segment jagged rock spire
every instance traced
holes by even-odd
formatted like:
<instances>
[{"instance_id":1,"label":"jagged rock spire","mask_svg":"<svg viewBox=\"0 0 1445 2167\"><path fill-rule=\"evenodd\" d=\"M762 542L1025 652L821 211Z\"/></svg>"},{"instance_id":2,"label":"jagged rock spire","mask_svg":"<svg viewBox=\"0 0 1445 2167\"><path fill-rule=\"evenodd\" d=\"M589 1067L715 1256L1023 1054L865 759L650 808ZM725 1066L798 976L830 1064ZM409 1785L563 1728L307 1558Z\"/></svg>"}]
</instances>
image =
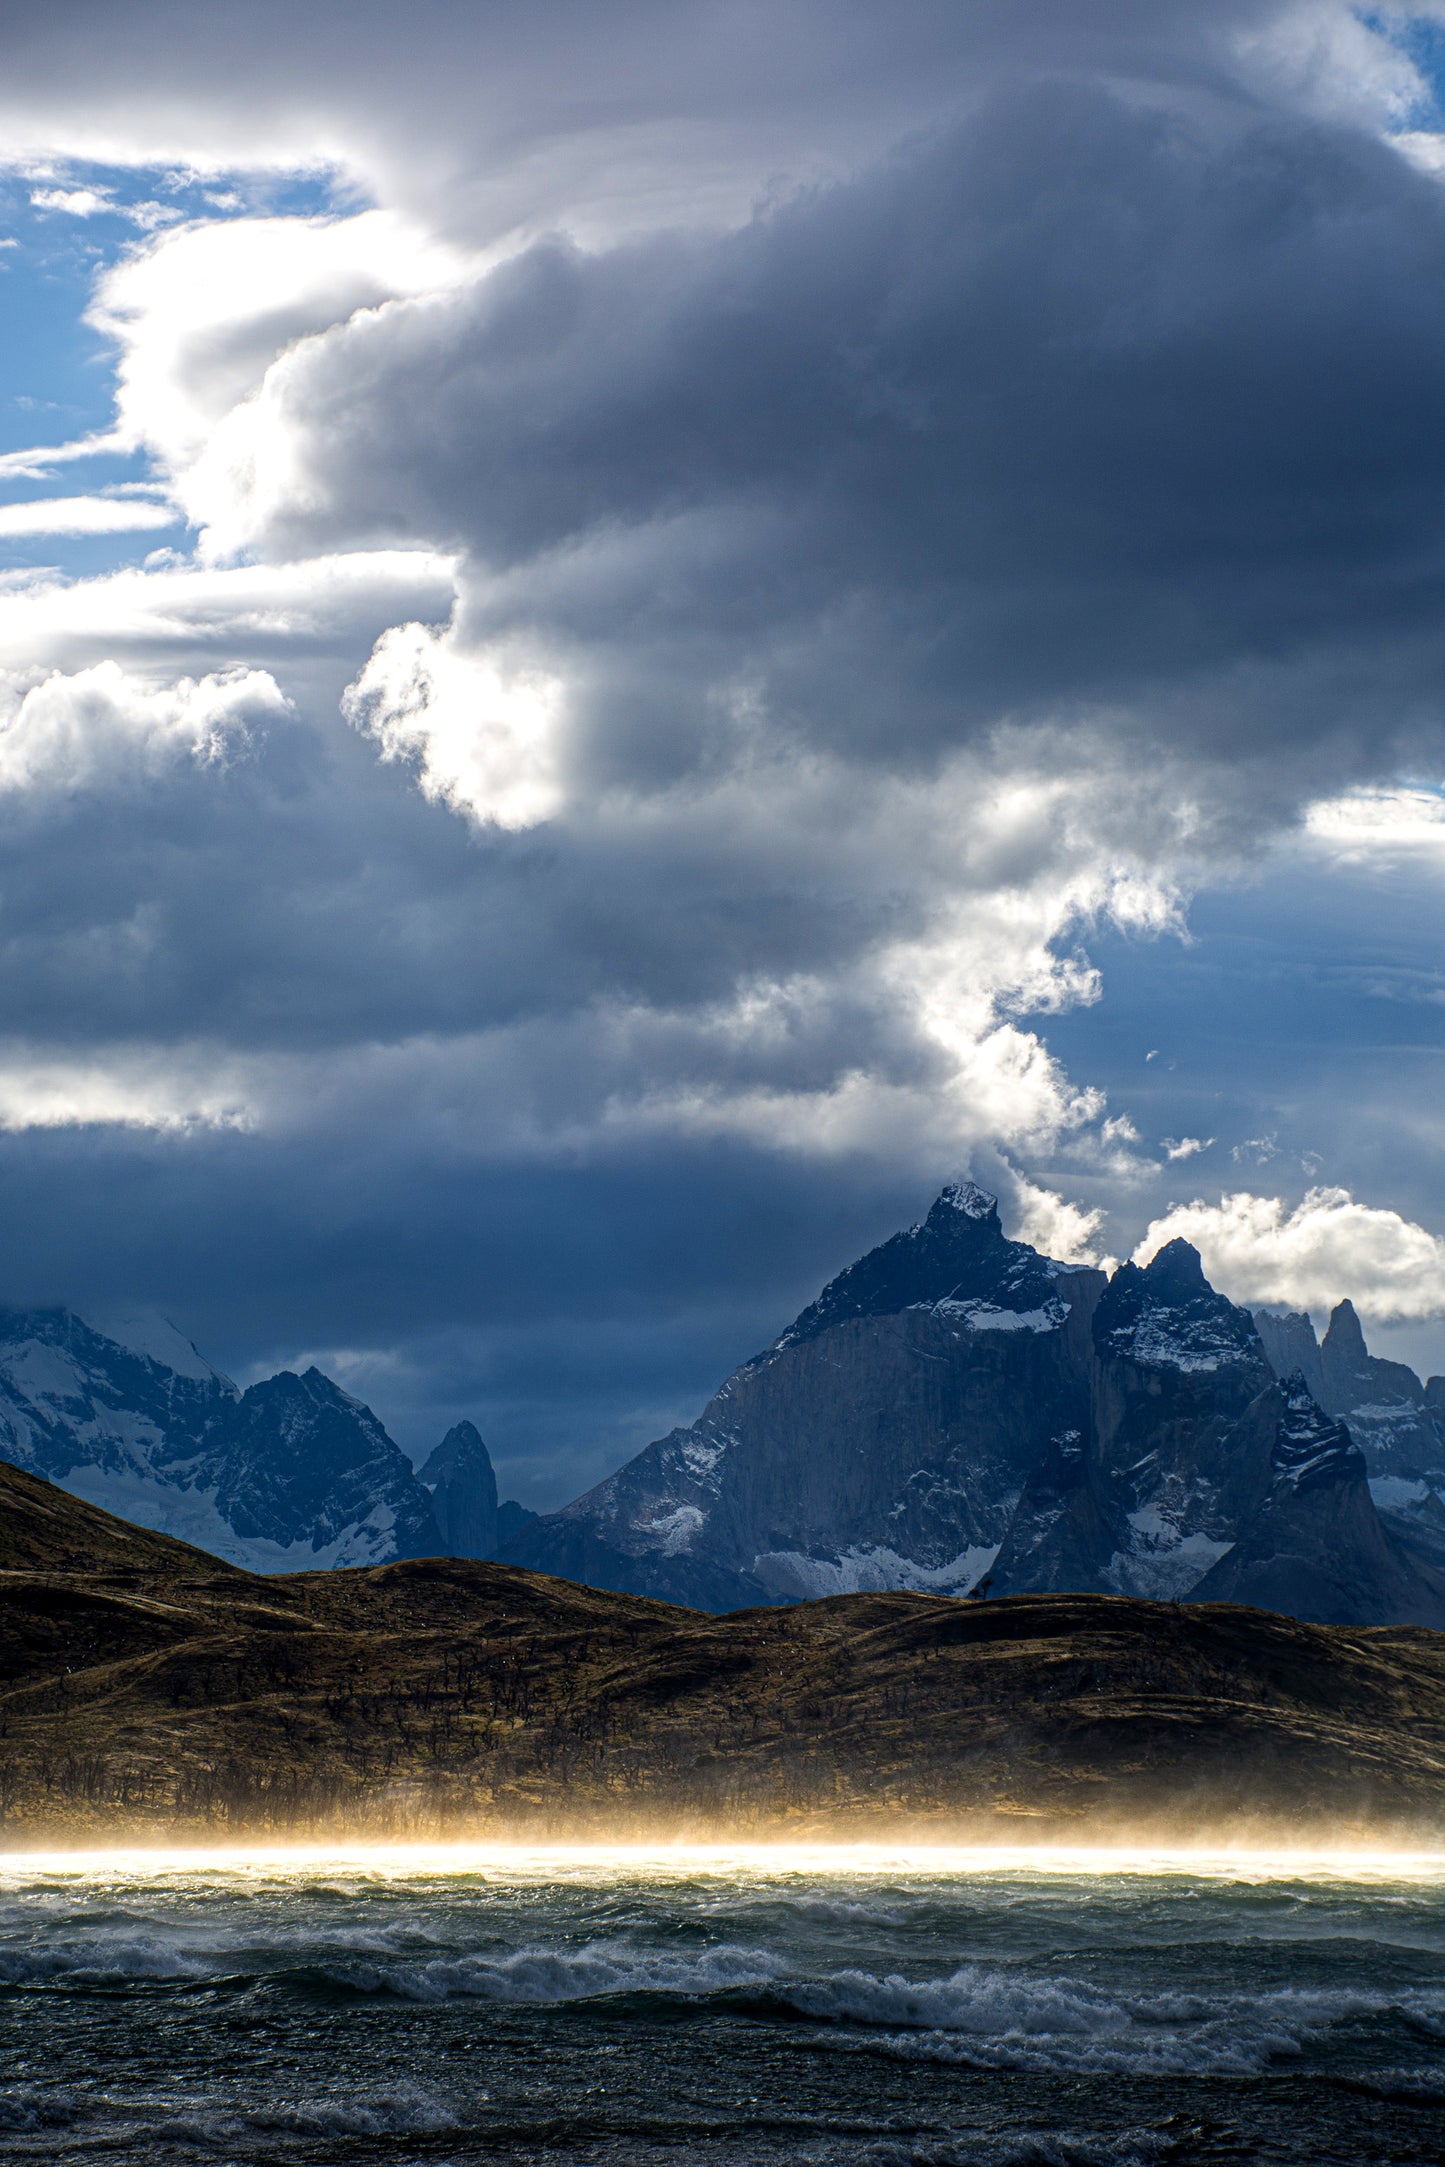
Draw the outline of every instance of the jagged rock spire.
<instances>
[{"instance_id":1,"label":"jagged rock spire","mask_svg":"<svg viewBox=\"0 0 1445 2167\"><path fill-rule=\"evenodd\" d=\"M1367 1347L1362 1327L1352 1302L1347 1298L1340 1301L1333 1310L1323 1343L1323 1350L1337 1360L1361 1361L1367 1358Z\"/></svg>"},{"instance_id":2,"label":"jagged rock spire","mask_svg":"<svg viewBox=\"0 0 1445 2167\"><path fill-rule=\"evenodd\" d=\"M466 1419L451 1428L419 1471L419 1480L431 1490L434 1510L447 1554L483 1558L493 1555L498 1543L498 1493L494 1469L483 1438L473 1423Z\"/></svg>"},{"instance_id":3,"label":"jagged rock spire","mask_svg":"<svg viewBox=\"0 0 1445 2167\"><path fill-rule=\"evenodd\" d=\"M1330 1417L1318 1404L1303 1373L1296 1372L1281 1382L1284 1405L1272 1454L1275 1482L1298 1492L1343 1481L1365 1481L1366 1464L1344 1423Z\"/></svg>"}]
</instances>

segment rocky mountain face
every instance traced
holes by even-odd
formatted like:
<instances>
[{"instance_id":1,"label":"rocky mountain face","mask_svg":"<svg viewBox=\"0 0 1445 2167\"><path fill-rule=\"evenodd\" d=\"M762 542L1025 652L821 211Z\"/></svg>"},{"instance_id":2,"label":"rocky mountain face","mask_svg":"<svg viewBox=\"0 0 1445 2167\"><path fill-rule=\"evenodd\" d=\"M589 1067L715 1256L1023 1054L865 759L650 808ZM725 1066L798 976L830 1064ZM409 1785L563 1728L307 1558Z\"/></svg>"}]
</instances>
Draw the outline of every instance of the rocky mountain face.
<instances>
[{"instance_id":1,"label":"rocky mountain face","mask_svg":"<svg viewBox=\"0 0 1445 2167\"><path fill-rule=\"evenodd\" d=\"M313 1367L300 1376L284 1371L241 1392L169 1326L122 1323L101 1331L64 1310L0 1313L0 1458L44 1476L74 1495L255 1571L276 1572L446 1554L485 1557L516 1526L522 1507L497 1507L495 1480L485 1446L471 1424L452 1454L448 1480L422 1479L373 1413ZM478 1536L490 1547L465 1547Z\"/></svg>"},{"instance_id":2,"label":"rocky mountain face","mask_svg":"<svg viewBox=\"0 0 1445 2167\"><path fill-rule=\"evenodd\" d=\"M560 1513L543 1518L503 1547L504 1559L604 1587L716 1609L868 1590L1082 1592L1257 1602L1320 1621L1445 1623L1445 1565L1396 1513L1385 1519L1370 1483L1426 1480L1395 1469L1409 1413L1418 1430L1430 1408L1427 1388L1355 1349L1339 1312L1323 1349L1297 1319L1257 1321L1211 1288L1190 1245L1172 1242L1144 1268L1124 1264L1113 1276L1059 1264L1004 1236L994 1199L968 1183L947 1188L922 1221L843 1272L773 1345L733 1374L693 1427L673 1432ZM1389 1415L1346 1426L1328 1397L1348 1377L1353 1394L1395 1392Z\"/></svg>"},{"instance_id":3,"label":"rocky mountain face","mask_svg":"<svg viewBox=\"0 0 1445 2167\"><path fill-rule=\"evenodd\" d=\"M478 1559L494 1558L500 1546L539 1517L513 1500L499 1501L495 1475L487 1448L474 1424L465 1420L450 1429L419 1471L419 1481L430 1492L434 1516L442 1535L442 1554Z\"/></svg>"},{"instance_id":4,"label":"rocky mountain face","mask_svg":"<svg viewBox=\"0 0 1445 2167\"><path fill-rule=\"evenodd\" d=\"M1346 1423L1367 1464L1370 1491L1383 1523L1394 1539L1439 1571L1445 1571L1445 1378L1433 1377L1424 1383L1405 1365L1370 1355L1353 1304L1344 1300L1333 1311L1323 1341L1318 1343L1309 1317L1298 1313L1278 1315L1257 1311L1255 1321L1276 1374L1298 1370L1322 1409Z\"/></svg>"}]
</instances>

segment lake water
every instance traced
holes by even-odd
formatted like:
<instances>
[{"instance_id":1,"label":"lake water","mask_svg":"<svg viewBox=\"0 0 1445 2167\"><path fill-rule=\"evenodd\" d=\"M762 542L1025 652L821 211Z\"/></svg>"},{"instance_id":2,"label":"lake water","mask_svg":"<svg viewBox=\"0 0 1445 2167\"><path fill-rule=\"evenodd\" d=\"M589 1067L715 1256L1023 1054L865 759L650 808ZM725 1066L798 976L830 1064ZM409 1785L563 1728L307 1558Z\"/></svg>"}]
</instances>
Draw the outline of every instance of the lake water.
<instances>
[{"instance_id":1,"label":"lake water","mask_svg":"<svg viewBox=\"0 0 1445 2167\"><path fill-rule=\"evenodd\" d=\"M915 2167L1153 2167L1162 2162L1438 2162L1445 2153L1445 1862L1214 1861L930 1858L746 1852L724 1856L453 1855L0 1861L0 2162L527 2162Z\"/></svg>"}]
</instances>

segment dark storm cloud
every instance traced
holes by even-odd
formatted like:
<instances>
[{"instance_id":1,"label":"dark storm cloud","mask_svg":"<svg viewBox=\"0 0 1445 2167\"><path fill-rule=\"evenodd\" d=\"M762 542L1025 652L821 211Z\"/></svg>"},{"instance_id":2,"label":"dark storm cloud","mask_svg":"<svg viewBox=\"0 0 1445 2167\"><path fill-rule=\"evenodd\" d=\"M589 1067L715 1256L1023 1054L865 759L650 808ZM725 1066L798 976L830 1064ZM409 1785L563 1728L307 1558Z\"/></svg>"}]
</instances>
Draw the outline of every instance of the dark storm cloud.
<instances>
[{"instance_id":1,"label":"dark storm cloud","mask_svg":"<svg viewBox=\"0 0 1445 2167\"><path fill-rule=\"evenodd\" d=\"M373 1401L408 1444L424 1449L461 1413L481 1418L516 1486L537 1502L560 1503L654 1426L666 1427L809 1298L817 1273L916 1211L925 1189L914 1169L877 1165L836 1184L765 1141L607 1127L606 1109L647 1089L827 1089L851 1063L926 1074L927 1059L892 1014L847 991L848 968L872 936L924 911L924 899L877 893L831 835L790 839L787 865L769 835L556 831L479 837L452 813L427 804L355 734L271 715L222 763L108 777L105 787L0 793L0 998L8 1024L0 1066L32 1059L125 1067L138 1046L186 1102L188 1076L257 1113L254 1128L187 1122L159 1133L73 1124L0 1136L0 1302L154 1307L179 1321L216 1361L243 1372L316 1357ZM795 969L840 983L761 1049L707 1015L754 972L770 980Z\"/></svg>"},{"instance_id":2,"label":"dark storm cloud","mask_svg":"<svg viewBox=\"0 0 1445 2167\"><path fill-rule=\"evenodd\" d=\"M216 1363L245 1375L314 1356L381 1410L407 1448L424 1452L461 1413L481 1420L513 1483L538 1504L559 1504L657 1431L679 1420L813 1295L819 1268L848 1260L920 1208L918 1183L882 1174L820 1185L813 1169L747 1146L658 1143L647 1149L593 1149L581 1166L473 1164L436 1138L370 1127L285 1139L44 1131L0 1139L0 1194L10 1235L0 1299L68 1302L83 1312L142 1303L177 1319Z\"/></svg>"},{"instance_id":3,"label":"dark storm cloud","mask_svg":"<svg viewBox=\"0 0 1445 2167\"><path fill-rule=\"evenodd\" d=\"M596 254L540 243L476 289L359 319L296 355L276 387L289 455L299 445L304 485L269 533L272 547L333 546L338 536L439 541L474 553L471 635L527 628L593 676L596 773L680 760L678 714L744 677L782 729L883 757L955 741L999 718L1119 707L1202 754L1342 739L1353 757L1437 723L1445 452L1445 194L1395 152L1355 131L1224 99L1161 111L1092 85L1053 83L1012 91L857 181L814 193L719 241L667 237Z\"/></svg>"},{"instance_id":4,"label":"dark storm cloud","mask_svg":"<svg viewBox=\"0 0 1445 2167\"><path fill-rule=\"evenodd\" d=\"M712 833L705 817L655 829L588 827L478 836L452 813L428 804L355 734L296 721L270 722L218 768L179 759L165 775L139 775L98 788L0 794L0 1004L11 1036L73 1049L137 1036L156 1044L199 1038L243 1052L304 1051L577 1017L600 995L668 1010L725 1000L742 976L838 967L881 932L921 925L927 898L869 894L859 859L838 856L839 833L789 834L789 858L780 863L776 834Z\"/></svg>"}]
</instances>

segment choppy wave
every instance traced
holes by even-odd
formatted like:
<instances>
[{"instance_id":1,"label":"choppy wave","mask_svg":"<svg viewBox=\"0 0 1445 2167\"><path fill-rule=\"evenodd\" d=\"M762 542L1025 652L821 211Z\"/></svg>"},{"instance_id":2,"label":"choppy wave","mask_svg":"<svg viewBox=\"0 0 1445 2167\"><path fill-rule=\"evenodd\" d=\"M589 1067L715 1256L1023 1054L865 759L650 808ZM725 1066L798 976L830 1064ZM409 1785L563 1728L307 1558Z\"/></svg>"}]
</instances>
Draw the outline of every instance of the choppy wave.
<instances>
[{"instance_id":1,"label":"choppy wave","mask_svg":"<svg viewBox=\"0 0 1445 2167\"><path fill-rule=\"evenodd\" d=\"M1349 2080L1353 2088L1384 2100L1397 2100L1414 2104L1445 2104L1445 2067L1435 2066L1419 2068L1387 2068L1376 2070Z\"/></svg>"},{"instance_id":2,"label":"choppy wave","mask_svg":"<svg viewBox=\"0 0 1445 2167\"><path fill-rule=\"evenodd\" d=\"M76 1985L115 1985L129 1982L182 1980L207 1976L212 1966L159 1937L137 1937L129 1939L99 1940L61 1945L0 1948L0 1983L18 1985L53 1981Z\"/></svg>"},{"instance_id":3,"label":"choppy wave","mask_svg":"<svg viewBox=\"0 0 1445 2167\"><path fill-rule=\"evenodd\" d=\"M460 1994L503 2003L546 2005L628 1993L668 1994L690 1997L762 1985L775 1980L786 1967L782 1959L767 1951L722 1944L686 1957L606 1943L570 1950L526 1948L502 1958L465 1955L418 1965L385 1967L358 1963L326 1967L327 1978L362 1992L387 1991L416 2001L440 2001Z\"/></svg>"},{"instance_id":4,"label":"choppy wave","mask_svg":"<svg viewBox=\"0 0 1445 2167\"><path fill-rule=\"evenodd\" d=\"M1424 2157L1445 2096L1445 1996L1436 1949L1445 1937L1445 1888L1423 1894L1186 1885L1169 1888L908 1881L579 1885L335 1877L222 1885L211 1878L37 1889L0 1896L0 2067L30 2080L0 2088L0 2159L64 2167L92 2154L118 2166L273 2158L302 2167L471 2157L476 2144L559 2159L586 2156L599 2131L629 2167L833 2167L1154 2167L1191 2154L1180 2136L1227 2079L1231 2117L1241 2101L1304 2100L1335 2136L1299 2157L1346 2167ZM1062 2078L1077 2127L1056 2126Z\"/></svg>"},{"instance_id":5,"label":"choppy wave","mask_svg":"<svg viewBox=\"0 0 1445 2167\"><path fill-rule=\"evenodd\" d=\"M276 2106L250 2111L238 2119L247 2130L301 2136L365 2136L392 2133L411 2135L429 2134L457 2128L459 2118L452 2108L420 2086L404 2086L360 2100L318 2102Z\"/></svg>"},{"instance_id":6,"label":"choppy wave","mask_svg":"<svg viewBox=\"0 0 1445 2167\"><path fill-rule=\"evenodd\" d=\"M0 2091L0 2139L66 2131L71 2143L87 2138L108 2148L110 2139L135 2147L196 2144L208 2149L240 2143L253 2150L252 2140L298 2138L333 2139L436 2134L458 2127L458 2116L448 2104L420 2085L405 2084L385 2090L344 2098L281 2101L247 2109L169 2109L152 2101L128 2100L108 2094L46 2093L32 2086Z\"/></svg>"},{"instance_id":7,"label":"choppy wave","mask_svg":"<svg viewBox=\"0 0 1445 2167\"><path fill-rule=\"evenodd\" d=\"M456 1995L537 2007L617 1994L644 1993L691 1997L765 1985L787 1970L786 1959L764 1948L719 1943L684 1955L611 1940L560 1948L535 1945L502 1951L465 1949L435 1955L436 1937L404 1929L388 1933L361 1930L318 1937L307 1933L256 1935L205 1950L159 1937L81 1939L0 1950L0 1982L11 1986L106 1987L206 1980L239 1972L319 1977L334 1986L365 1994L391 1994L419 2002L440 2002Z\"/></svg>"},{"instance_id":8,"label":"choppy wave","mask_svg":"<svg viewBox=\"0 0 1445 2167\"><path fill-rule=\"evenodd\" d=\"M841 2039L839 2045L909 2059L983 2068L1086 2074L1254 2075L1272 2063L1300 2055L1310 2043L1341 2022L1395 2012L1417 2027L1433 2029L1445 2014L1445 1995L1283 1989L1250 1996L1215 1997L1170 1993L1127 1997L1071 1981L968 1966L943 1979L916 1981L849 1971L816 1981L791 1982L772 1991L798 2014L845 2026L867 2026L866 2036Z\"/></svg>"},{"instance_id":9,"label":"choppy wave","mask_svg":"<svg viewBox=\"0 0 1445 2167\"><path fill-rule=\"evenodd\" d=\"M0 2091L0 2136L20 2133L29 2134L43 2130L66 2128L75 2120L76 2112L72 2097L64 2092L49 2094L35 2087L25 2086Z\"/></svg>"},{"instance_id":10,"label":"choppy wave","mask_svg":"<svg viewBox=\"0 0 1445 2167\"><path fill-rule=\"evenodd\" d=\"M709 1901L702 1907L707 1916L727 1916L742 1913L775 1912L811 1919L861 1925L901 1926L907 1922L910 1906L896 1899L889 1904L877 1898L847 1896L833 1892L785 1891L758 1893L752 1890L743 1896L733 1895Z\"/></svg>"}]
</instances>

